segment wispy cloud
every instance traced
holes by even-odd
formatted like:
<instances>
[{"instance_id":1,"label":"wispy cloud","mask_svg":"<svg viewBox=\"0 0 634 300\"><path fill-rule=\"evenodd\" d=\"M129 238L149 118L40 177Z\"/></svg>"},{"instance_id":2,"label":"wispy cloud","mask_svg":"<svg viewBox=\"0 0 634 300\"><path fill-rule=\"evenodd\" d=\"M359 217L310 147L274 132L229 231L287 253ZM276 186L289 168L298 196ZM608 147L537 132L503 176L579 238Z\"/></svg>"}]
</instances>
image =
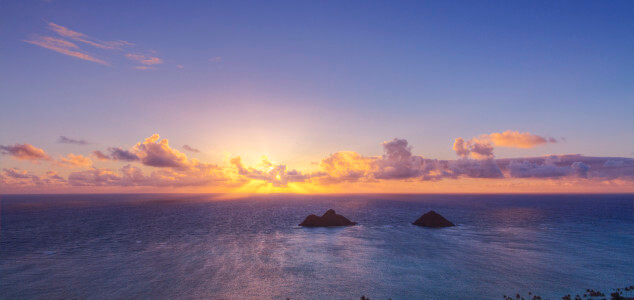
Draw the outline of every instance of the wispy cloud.
<instances>
[{"instance_id":1,"label":"wispy cloud","mask_svg":"<svg viewBox=\"0 0 634 300\"><path fill-rule=\"evenodd\" d=\"M140 54L135 54L129 53L125 55L128 59L129 59L145 65L156 65L161 64L164 62L160 58L152 56L148 56Z\"/></svg>"},{"instance_id":2,"label":"wispy cloud","mask_svg":"<svg viewBox=\"0 0 634 300\"><path fill-rule=\"evenodd\" d=\"M156 70L156 68L155 67L145 66L135 66L134 68L138 70Z\"/></svg>"},{"instance_id":3,"label":"wispy cloud","mask_svg":"<svg viewBox=\"0 0 634 300\"><path fill-rule=\"evenodd\" d=\"M218 63L223 62L223 58L219 56L214 56L216 57L209 58L208 61L214 63Z\"/></svg>"},{"instance_id":4,"label":"wispy cloud","mask_svg":"<svg viewBox=\"0 0 634 300\"><path fill-rule=\"evenodd\" d=\"M486 135L480 136L480 139L490 140L495 146L505 147L520 148L531 148L549 143L557 143L557 140L551 137L545 137L533 134L528 132L521 133L518 131L514 131L508 130L501 133L493 133Z\"/></svg>"},{"instance_id":5,"label":"wispy cloud","mask_svg":"<svg viewBox=\"0 0 634 300\"><path fill-rule=\"evenodd\" d=\"M96 39L90 37L85 34L72 30L60 25L51 22L48 23L49 29L61 36L67 38L90 45L91 46L103 49L112 50L119 50L123 47L127 46L131 46L135 45L126 41L121 40L113 41L103 41Z\"/></svg>"},{"instance_id":6,"label":"wispy cloud","mask_svg":"<svg viewBox=\"0 0 634 300\"><path fill-rule=\"evenodd\" d=\"M104 55L113 55L112 51L118 55L122 55L119 51L125 48L134 46L133 43L123 40L104 41L85 34L51 22L49 22L46 27L60 37L46 36L39 36L23 41L25 42L64 54L70 56L108 66L111 64L103 59L97 57L81 48L78 44L90 47L94 50L99 51ZM134 67L140 70L150 70L155 69L153 66L164 63L162 59L153 55L147 55L131 53L126 53L125 57L143 65ZM155 54L157 51L149 50L144 52Z\"/></svg>"},{"instance_id":7,"label":"wispy cloud","mask_svg":"<svg viewBox=\"0 0 634 300\"><path fill-rule=\"evenodd\" d=\"M92 152L92 154L97 160L104 161L110 160L110 157L105 154L102 152L98 150L96 150Z\"/></svg>"},{"instance_id":8,"label":"wispy cloud","mask_svg":"<svg viewBox=\"0 0 634 300\"><path fill-rule=\"evenodd\" d=\"M65 40L47 36L43 36L30 40L23 40L25 42L58 52L59 53L78 58L84 60L93 62L108 66L111 64L101 59L95 57L80 50L78 46L71 42Z\"/></svg>"},{"instance_id":9,"label":"wispy cloud","mask_svg":"<svg viewBox=\"0 0 634 300\"><path fill-rule=\"evenodd\" d=\"M188 145L183 145L182 147L183 149L188 151L197 153L201 151L200 150L192 147Z\"/></svg>"},{"instance_id":10,"label":"wispy cloud","mask_svg":"<svg viewBox=\"0 0 634 300\"><path fill-rule=\"evenodd\" d=\"M58 143L68 144L83 145L87 145L91 144L87 141L82 139L75 139L69 138L65 136L60 136L58 140Z\"/></svg>"}]
</instances>

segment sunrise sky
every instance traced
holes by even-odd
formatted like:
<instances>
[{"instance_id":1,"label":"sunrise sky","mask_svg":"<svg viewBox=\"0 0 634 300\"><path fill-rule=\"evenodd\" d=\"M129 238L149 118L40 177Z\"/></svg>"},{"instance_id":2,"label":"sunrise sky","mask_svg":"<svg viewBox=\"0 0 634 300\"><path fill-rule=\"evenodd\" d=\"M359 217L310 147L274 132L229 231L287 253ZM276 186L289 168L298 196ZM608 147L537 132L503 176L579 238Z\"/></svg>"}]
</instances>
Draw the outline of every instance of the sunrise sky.
<instances>
[{"instance_id":1,"label":"sunrise sky","mask_svg":"<svg viewBox=\"0 0 634 300\"><path fill-rule=\"evenodd\" d=\"M383 1L289 1L285 2L211 1L50 1L3 1L0 6L0 193L216 192L225 193L607 193L634 192L634 1Z\"/></svg>"}]
</instances>

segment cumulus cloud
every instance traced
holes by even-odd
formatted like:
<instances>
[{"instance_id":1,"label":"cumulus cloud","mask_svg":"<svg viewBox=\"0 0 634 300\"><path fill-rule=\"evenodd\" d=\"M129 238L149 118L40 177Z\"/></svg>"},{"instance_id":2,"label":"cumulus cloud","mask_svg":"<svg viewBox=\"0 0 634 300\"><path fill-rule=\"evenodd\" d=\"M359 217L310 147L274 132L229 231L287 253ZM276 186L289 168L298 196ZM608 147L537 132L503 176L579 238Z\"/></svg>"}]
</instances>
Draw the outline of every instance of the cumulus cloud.
<instances>
[{"instance_id":1,"label":"cumulus cloud","mask_svg":"<svg viewBox=\"0 0 634 300\"><path fill-rule=\"evenodd\" d=\"M271 162L265 157L262 158L261 165L263 165L262 171L252 167L246 167L244 166L240 157L235 157L229 161L237 170L237 173L241 176L251 179L265 181L270 183L274 186L285 186L290 182L302 182L308 179L310 175L303 174L296 170L287 170L285 165L277 164Z\"/></svg>"},{"instance_id":2,"label":"cumulus cloud","mask_svg":"<svg viewBox=\"0 0 634 300\"><path fill-rule=\"evenodd\" d=\"M109 152L110 152L110 156L113 160L130 161L134 161L139 160L139 157L135 154L127 150L122 149L118 147L112 147L108 148ZM103 153L99 152L99 153L103 155Z\"/></svg>"},{"instance_id":3,"label":"cumulus cloud","mask_svg":"<svg viewBox=\"0 0 634 300\"><path fill-rule=\"evenodd\" d=\"M477 159L489 159L493 158L493 147L489 142L477 139L473 139L466 141L460 137L455 139L454 143L453 148L457 155L463 158L467 158L469 157Z\"/></svg>"},{"instance_id":4,"label":"cumulus cloud","mask_svg":"<svg viewBox=\"0 0 634 300\"><path fill-rule=\"evenodd\" d=\"M355 152L349 151L341 151L330 155L322 160L319 164L324 176L319 180L328 182L351 181L356 181L362 179L371 179L374 167L373 165L376 158L372 157L365 157Z\"/></svg>"},{"instance_id":5,"label":"cumulus cloud","mask_svg":"<svg viewBox=\"0 0 634 300\"><path fill-rule=\"evenodd\" d=\"M320 165L322 173L315 176L317 180L324 183L334 183L342 181L362 181L410 179L423 180L439 180L445 178L457 178L461 176L476 178L499 178L503 176L500 170L492 159L478 160L462 159L453 161L429 159L411 153L412 148L405 139L396 139L383 143L384 153L381 157L364 157L354 152L337 152L322 160ZM465 156L471 154L474 148L472 144L465 145L464 141L457 141L456 149L464 148ZM476 148L479 154L485 151Z\"/></svg>"},{"instance_id":6,"label":"cumulus cloud","mask_svg":"<svg viewBox=\"0 0 634 300\"><path fill-rule=\"evenodd\" d=\"M191 147L192 146L187 145L183 145L182 148L185 150L192 152L199 153L200 151L199 149Z\"/></svg>"},{"instance_id":7,"label":"cumulus cloud","mask_svg":"<svg viewBox=\"0 0 634 300\"><path fill-rule=\"evenodd\" d=\"M4 168L0 174L0 183L4 185L23 186L32 186L55 185L59 185L63 184L67 181L62 177L55 171L49 171L44 174L46 175L39 176L18 168Z\"/></svg>"},{"instance_id":8,"label":"cumulus cloud","mask_svg":"<svg viewBox=\"0 0 634 300\"><path fill-rule=\"evenodd\" d=\"M455 139L453 148L460 157L454 160L429 159L413 153L413 147L404 139L396 138L382 143L383 154L379 156L366 156L350 151L341 151L326 156L316 165L317 169L311 172L303 172L272 161L264 156L256 166L246 166L239 156L230 160L230 166L223 167L190 159L183 153L170 147L168 140L155 134L136 144L127 150L116 147L109 148L109 156L97 150L92 153L93 159L126 161L130 163L117 170L93 167L91 158L71 153L53 162L52 166L69 167L90 167L90 169L71 173L66 180L53 170L40 176L15 168L5 168L0 174L1 183L22 186L53 184L69 186L154 186L158 187L203 186L221 184L225 186L238 186L254 180L282 188L293 182L304 182L312 184L334 184L346 182L372 182L398 180L403 181L420 181L468 178L484 178L493 179L514 178L562 180L566 178L579 182L590 180L605 182L616 180L620 182L634 180L634 159L614 157L591 157L575 154L507 159L494 159L490 142L477 139L466 141L461 138ZM27 144L17 144L12 146L0 146L1 152L27 160L51 159L44 151Z\"/></svg>"},{"instance_id":9,"label":"cumulus cloud","mask_svg":"<svg viewBox=\"0 0 634 300\"><path fill-rule=\"evenodd\" d=\"M160 136L158 134L154 134L141 143L137 143L133 148L133 151L139 158L144 165L156 167L187 168L195 164L194 162L190 162L185 154L182 153L177 150L171 148L169 145L168 139L164 139L160 140Z\"/></svg>"},{"instance_id":10,"label":"cumulus cloud","mask_svg":"<svg viewBox=\"0 0 634 300\"><path fill-rule=\"evenodd\" d=\"M16 144L12 145L4 146L0 145L0 152L6 155L10 155L14 158L20 160L28 160L32 161L43 160L50 160L51 158L44 150L33 146L30 144Z\"/></svg>"},{"instance_id":11,"label":"cumulus cloud","mask_svg":"<svg viewBox=\"0 0 634 300\"><path fill-rule=\"evenodd\" d=\"M68 167L72 168L77 167L87 167L92 166L93 163L91 159L82 155L76 155L72 153L71 153L66 156L68 157L63 157L58 160L57 165L64 167Z\"/></svg>"},{"instance_id":12,"label":"cumulus cloud","mask_svg":"<svg viewBox=\"0 0 634 300\"><path fill-rule=\"evenodd\" d=\"M71 173L68 177L68 181L70 185L77 186L101 186L116 185L116 183L120 181L120 177L118 176L112 171L108 169L92 168L91 170L87 170L78 172Z\"/></svg>"},{"instance_id":13,"label":"cumulus cloud","mask_svg":"<svg viewBox=\"0 0 634 300\"><path fill-rule=\"evenodd\" d=\"M214 165L207 165L201 168L194 168L185 170L171 169L160 169L152 172L146 176L141 168L129 164L121 168L118 172L109 169L97 168L71 173L68 178L68 183L73 186L144 186L167 187L198 186L210 186L220 184L232 185L221 169Z\"/></svg>"},{"instance_id":14,"label":"cumulus cloud","mask_svg":"<svg viewBox=\"0 0 634 300\"><path fill-rule=\"evenodd\" d=\"M65 136L60 136L58 140L58 143L68 144L83 145L89 145L90 143L85 140L81 139L75 139L69 138Z\"/></svg>"}]
</instances>

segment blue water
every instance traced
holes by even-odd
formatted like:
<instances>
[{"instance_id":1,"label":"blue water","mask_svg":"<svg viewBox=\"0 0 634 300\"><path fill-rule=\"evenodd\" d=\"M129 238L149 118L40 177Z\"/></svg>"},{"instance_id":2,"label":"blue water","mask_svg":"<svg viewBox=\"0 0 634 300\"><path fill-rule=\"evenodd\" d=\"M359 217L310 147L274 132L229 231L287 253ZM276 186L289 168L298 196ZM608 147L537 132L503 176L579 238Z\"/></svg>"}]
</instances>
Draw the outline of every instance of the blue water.
<instances>
[{"instance_id":1,"label":"blue water","mask_svg":"<svg viewBox=\"0 0 634 300\"><path fill-rule=\"evenodd\" d=\"M634 195L427 195L393 196L386 195L328 196L269 195L240 199L227 199L214 195L12 195L0 197L0 299L21 298L136 298L159 299L185 298L240 299L357 299L363 294L378 299L500 299L505 295L531 292L558 300L563 295L581 293L587 288L606 290L634 284ZM361 225L343 228L302 228L297 226L307 214L323 214L329 207ZM411 222L431 208L459 225L453 228L430 229L413 226Z\"/></svg>"}]
</instances>

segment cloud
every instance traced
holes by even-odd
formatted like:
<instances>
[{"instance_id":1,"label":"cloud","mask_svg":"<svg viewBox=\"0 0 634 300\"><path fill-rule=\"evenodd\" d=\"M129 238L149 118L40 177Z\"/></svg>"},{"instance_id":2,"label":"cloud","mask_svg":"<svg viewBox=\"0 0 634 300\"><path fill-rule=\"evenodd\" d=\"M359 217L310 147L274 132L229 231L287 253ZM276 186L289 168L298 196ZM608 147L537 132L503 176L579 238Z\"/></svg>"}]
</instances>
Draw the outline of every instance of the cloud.
<instances>
[{"instance_id":1,"label":"cloud","mask_svg":"<svg viewBox=\"0 0 634 300\"><path fill-rule=\"evenodd\" d=\"M523 148L532 148L541 145L549 143L557 143L557 140L551 137L544 137L526 132L522 133L515 131L508 130L502 133L492 133L487 135L483 135L479 138L489 140L496 146L504 147Z\"/></svg>"},{"instance_id":2,"label":"cloud","mask_svg":"<svg viewBox=\"0 0 634 300\"><path fill-rule=\"evenodd\" d=\"M405 180L440 180L446 178L457 178L461 176L475 178L499 178L504 176L492 159L472 160L466 158L453 161L430 159L411 154L411 148L406 140L397 138L383 143L384 153L381 157L364 157L355 152L337 152L322 160L320 164L322 176L315 175L315 180L325 183L335 183L345 181ZM466 147L463 140L462 145L454 146L459 148ZM477 148L476 151L485 152ZM469 149L467 155L473 150Z\"/></svg>"},{"instance_id":3,"label":"cloud","mask_svg":"<svg viewBox=\"0 0 634 300\"><path fill-rule=\"evenodd\" d=\"M200 152L200 150L192 147L188 145L183 145L182 148L188 151L198 153Z\"/></svg>"},{"instance_id":4,"label":"cloud","mask_svg":"<svg viewBox=\"0 0 634 300\"><path fill-rule=\"evenodd\" d=\"M101 186L116 185L116 183L120 181L120 177L110 170L106 169L93 168L93 169L84 171L76 172L71 173L68 177L68 181L70 185L77 186Z\"/></svg>"},{"instance_id":5,"label":"cloud","mask_svg":"<svg viewBox=\"0 0 634 300\"><path fill-rule=\"evenodd\" d=\"M449 178L457 178L461 176L472 178L503 178L504 176L501 170L494 159L480 159L476 160L468 159L461 159L453 161L448 161L447 163L449 171L445 172Z\"/></svg>"},{"instance_id":6,"label":"cloud","mask_svg":"<svg viewBox=\"0 0 634 300\"><path fill-rule=\"evenodd\" d=\"M154 65L162 64L164 62L160 58L151 56L147 56L140 54L135 54L129 53L125 55L128 59L129 59L145 65L151 66Z\"/></svg>"},{"instance_id":7,"label":"cloud","mask_svg":"<svg viewBox=\"0 0 634 300\"><path fill-rule=\"evenodd\" d=\"M156 70L156 68L155 67L145 66L134 66L135 69L140 70Z\"/></svg>"},{"instance_id":8,"label":"cloud","mask_svg":"<svg viewBox=\"0 0 634 300\"><path fill-rule=\"evenodd\" d=\"M584 178L588 178L588 173L590 169L590 166L580 161L576 161L578 162L574 162L571 166L571 168L577 175L578 176Z\"/></svg>"},{"instance_id":9,"label":"cloud","mask_svg":"<svg viewBox=\"0 0 634 300\"><path fill-rule=\"evenodd\" d=\"M44 160L50 160L51 158L44 150L33 146L29 144L17 144L13 145L5 146L0 145L0 152L3 154L10 155L14 158L20 160L27 160L31 161Z\"/></svg>"},{"instance_id":10,"label":"cloud","mask_svg":"<svg viewBox=\"0 0 634 300\"><path fill-rule=\"evenodd\" d=\"M404 139L395 138L382 143L383 154L379 156L365 156L352 151L335 152L323 158L313 171L300 171L272 161L265 157L254 166L246 166L239 156L231 159L229 166L221 167L189 158L183 153L170 147L167 139L161 139L157 133L127 149L116 147L108 148L110 156L95 150L91 156L98 160L114 160L130 162L118 170L93 167L91 158L71 153L52 162L51 166L64 167L90 167L90 169L70 173L67 180L52 170L40 176L15 168L4 168L0 174L2 185L29 186L61 185L66 186L118 186L122 187L145 186L165 187L198 186L212 186L235 187L255 181L256 185L267 184L277 187L284 187L292 183L303 183L315 185L325 185L355 182L366 184L390 181L420 182L424 181L457 180L464 178L498 180L522 178L528 180L548 179L552 182L580 185L590 181L603 184L626 184L634 180L634 159L618 157L591 157L575 154L497 159L493 157L491 144L478 138L467 141L461 138L455 139L453 148L460 157L454 160L429 159L413 153L413 147ZM1 152L26 160L50 160L50 156L43 151L28 144L17 144L13 146L0 146Z\"/></svg>"},{"instance_id":11,"label":"cloud","mask_svg":"<svg viewBox=\"0 0 634 300\"><path fill-rule=\"evenodd\" d=\"M510 177L521 178L555 178L569 175L571 172L571 168L558 166L553 163L547 162L540 164L531 162L526 160L521 162L517 161L511 161L507 167L510 173Z\"/></svg>"},{"instance_id":12,"label":"cloud","mask_svg":"<svg viewBox=\"0 0 634 300\"><path fill-rule=\"evenodd\" d=\"M477 159L489 159L493 158L493 147L489 142L477 139L472 139L465 142L463 138L460 137L455 139L454 143L453 148L457 155L463 158L471 157Z\"/></svg>"},{"instance_id":13,"label":"cloud","mask_svg":"<svg viewBox=\"0 0 634 300\"><path fill-rule=\"evenodd\" d=\"M92 166L93 163L91 159L82 155L76 155L72 153L69 153L67 157L63 157L56 163L60 166L65 167L72 167L70 168L79 167L87 167Z\"/></svg>"},{"instance_id":14,"label":"cloud","mask_svg":"<svg viewBox=\"0 0 634 300\"><path fill-rule=\"evenodd\" d=\"M158 134L154 134L141 143L138 143L133 147L133 151L139 158L144 165L156 167L185 168L191 167L194 163L189 161L186 155L170 147L167 139L160 140L160 136Z\"/></svg>"},{"instance_id":15,"label":"cloud","mask_svg":"<svg viewBox=\"0 0 634 300\"><path fill-rule=\"evenodd\" d=\"M96 150L92 152L92 155L98 160L103 161L110 160L110 157L106 155L102 152L98 150Z\"/></svg>"},{"instance_id":16,"label":"cloud","mask_svg":"<svg viewBox=\"0 0 634 300\"><path fill-rule=\"evenodd\" d=\"M51 185L54 184L61 184L66 183L66 179L63 178L57 171L51 170L52 171L47 171L45 175L40 179L43 183Z\"/></svg>"},{"instance_id":17,"label":"cloud","mask_svg":"<svg viewBox=\"0 0 634 300\"><path fill-rule=\"evenodd\" d=\"M39 176L32 174L25 170L22 170L18 168L4 168L0 174L0 183L4 185L23 186L31 186L54 185L58 185L63 184L67 181L62 177L55 171L48 171L44 176Z\"/></svg>"},{"instance_id":18,"label":"cloud","mask_svg":"<svg viewBox=\"0 0 634 300\"><path fill-rule=\"evenodd\" d=\"M323 173L319 181L326 183L334 183L344 181L349 181L353 182L362 179L368 179L373 180L373 175L375 157L365 157L355 152L349 151L341 151L330 155L322 160L319 165L321 170Z\"/></svg>"},{"instance_id":19,"label":"cloud","mask_svg":"<svg viewBox=\"0 0 634 300\"><path fill-rule=\"evenodd\" d=\"M60 136L58 140L58 143L70 144L81 145L89 145L90 143L85 140L80 140L69 138L65 136Z\"/></svg>"},{"instance_id":20,"label":"cloud","mask_svg":"<svg viewBox=\"0 0 634 300\"><path fill-rule=\"evenodd\" d=\"M54 23L50 22L48 25L49 29L61 36L67 38L80 42L84 43L91 46L103 49L112 50L118 50L126 46L132 46L133 44L129 42L121 40L113 41L101 41L90 37L85 34L72 30Z\"/></svg>"},{"instance_id":21,"label":"cloud","mask_svg":"<svg viewBox=\"0 0 634 300\"><path fill-rule=\"evenodd\" d=\"M223 62L223 58L219 56L214 56L216 57L209 58L208 61L214 63L218 63Z\"/></svg>"},{"instance_id":22,"label":"cloud","mask_svg":"<svg viewBox=\"0 0 634 300\"><path fill-rule=\"evenodd\" d=\"M184 69L184 66L179 64L180 65L176 65L176 68L183 69Z\"/></svg>"},{"instance_id":23,"label":"cloud","mask_svg":"<svg viewBox=\"0 0 634 300\"><path fill-rule=\"evenodd\" d=\"M31 174L27 171L16 168L4 168L2 174L0 175L0 179L4 185L8 185L29 186L36 185L40 185L43 183L38 176Z\"/></svg>"},{"instance_id":24,"label":"cloud","mask_svg":"<svg viewBox=\"0 0 634 300\"><path fill-rule=\"evenodd\" d=\"M507 172L510 177L519 178L555 178L573 177L584 178L592 180L608 180L619 179L634 180L634 159L628 158L591 157L574 154L572 155L550 155L542 157L503 159L496 160L501 169Z\"/></svg>"},{"instance_id":25,"label":"cloud","mask_svg":"<svg viewBox=\"0 0 634 300\"><path fill-rule=\"evenodd\" d=\"M69 184L73 186L142 186L169 187L198 186L211 186L219 184L224 184L230 186L235 185L225 175L221 169L214 165L205 164L204 168L195 168L183 170L173 169L160 169L152 172L148 175L144 174L141 168L128 164L120 169L116 172L109 169L93 168L89 170L74 172L69 175L68 180Z\"/></svg>"},{"instance_id":26,"label":"cloud","mask_svg":"<svg viewBox=\"0 0 634 300\"><path fill-rule=\"evenodd\" d=\"M127 150L122 149L118 147L110 147L108 149L111 155L110 154L111 159L115 160L128 161L135 161L139 160L139 157L135 154Z\"/></svg>"},{"instance_id":27,"label":"cloud","mask_svg":"<svg viewBox=\"0 0 634 300\"><path fill-rule=\"evenodd\" d=\"M108 66L111 64L101 59L95 57L80 50L78 46L71 42L65 40L47 36L42 37L38 37L32 40L23 40L25 42L35 45L64 54L70 56L75 57L80 59L97 63Z\"/></svg>"},{"instance_id":28,"label":"cloud","mask_svg":"<svg viewBox=\"0 0 634 300\"><path fill-rule=\"evenodd\" d=\"M262 157L261 164L265 170L259 170L255 168L244 166L240 157L235 157L229 161L237 170L238 174L249 179L259 180L268 182L277 187L285 186L290 182L302 182L309 178L309 176L296 170L287 170L285 165L277 164L270 162L267 157Z\"/></svg>"}]
</instances>

